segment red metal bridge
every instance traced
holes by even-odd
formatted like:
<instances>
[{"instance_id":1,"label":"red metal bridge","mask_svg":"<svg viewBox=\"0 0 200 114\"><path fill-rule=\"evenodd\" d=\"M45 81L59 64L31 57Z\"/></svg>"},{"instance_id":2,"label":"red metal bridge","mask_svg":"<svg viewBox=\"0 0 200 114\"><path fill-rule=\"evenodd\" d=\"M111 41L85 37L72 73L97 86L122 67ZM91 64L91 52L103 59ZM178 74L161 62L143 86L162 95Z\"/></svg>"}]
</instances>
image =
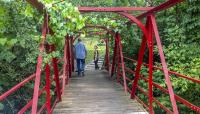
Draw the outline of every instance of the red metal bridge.
<instances>
[{"instance_id":1,"label":"red metal bridge","mask_svg":"<svg viewBox=\"0 0 200 114\"><path fill-rule=\"evenodd\" d=\"M190 81L194 83L200 84L200 80L192 78L176 72L170 71L167 68L167 66L156 22L155 15L158 12L164 10L177 4L183 1L181 0L169 0L155 7L112 7L79 7L79 12L111 12L116 13L130 20L131 23L135 23L141 30L143 34L141 45L138 55L138 60L134 60L129 56L125 57L123 52L123 48L119 31L115 32L102 26L95 26L89 25L85 27L96 27L100 28L113 36L114 37L108 37L105 39L106 47L106 52L104 60L104 66L107 71L103 73L99 73L104 76L111 77L108 79L116 80L116 83L121 83L121 84L126 95L130 95L130 99L132 99L143 106L150 114L154 113L153 103L155 103L162 109L171 114L177 114L180 112L177 103L184 105L196 113L200 113L200 107L197 106L191 103L187 100L175 94L173 90L172 84L170 80L170 75L174 75L185 80ZM64 93L68 92L73 91L73 87L68 89L68 85L75 83L77 82L73 81L74 76L72 75L74 70L74 58L72 52L72 47L73 43L76 38L75 36L70 36L66 35L65 42L64 51L64 55L63 59L59 60L56 58L52 58L52 62L47 64L44 71L41 70L42 64L43 59L42 54L43 51L51 52L56 50L55 45L45 45L46 36L49 30L48 21L48 14L44 14L44 19L42 31L42 40L39 48L40 52L38 56L36 69L35 73L31 75L23 81L18 84L0 96L0 101L5 100L8 96L12 94L21 88L26 84L34 80L34 90L32 99L21 109L18 112L18 114L22 114L27 112L30 108L32 114L40 113L44 112L49 114L53 113L55 106L60 102L61 104L66 97L67 96L63 97ZM171 109L165 106L157 99L153 95L153 88L156 88L162 91L162 94L170 95L169 96L171 103ZM153 72L157 70L164 72L165 81L167 88L163 87L155 82L153 82ZM154 66L153 61L154 51L153 53L154 44L154 40L158 49L162 67L158 67ZM43 12L43 5L36 0L25 0L42 12ZM46 93L46 102L40 107L38 106L39 98L42 93ZM146 66L148 69L148 77L141 75L140 72L142 66ZM147 102L143 101L136 95L137 91L147 96L148 100ZM113 48L114 53L112 57L110 55L109 44L112 39L115 43ZM44 87L41 87L41 73L45 73L46 76L45 80L46 82ZM141 10L145 12L137 16L134 16L128 13L128 11L141 11ZM142 62L145 54L145 49L148 49L148 64ZM139 80L142 80L148 84L148 88L142 88L138 83ZM134 69L126 67L125 61L127 61L130 63L136 64L136 68ZM56 97L54 100L50 90L53 83L55 83L55 88L54 90ZM126 76L127 74L131 74L135 76L135 78L131 79ZM146 24L143 24L140 20L146 18ZM94 71L93 71L89 73L88 72L88 76L94 75ZM126 84L130 82L132 83L131 87ZM87 76L81 79L87 79ZM51 74L51 70L53 70L53 74ZM66 109L65 113L69 113ZM110 81L111 84L114 81ZM74 96L76 99L76 94ZM58 67L62 65L62 67Z\"/></svg>"}]
</instances>

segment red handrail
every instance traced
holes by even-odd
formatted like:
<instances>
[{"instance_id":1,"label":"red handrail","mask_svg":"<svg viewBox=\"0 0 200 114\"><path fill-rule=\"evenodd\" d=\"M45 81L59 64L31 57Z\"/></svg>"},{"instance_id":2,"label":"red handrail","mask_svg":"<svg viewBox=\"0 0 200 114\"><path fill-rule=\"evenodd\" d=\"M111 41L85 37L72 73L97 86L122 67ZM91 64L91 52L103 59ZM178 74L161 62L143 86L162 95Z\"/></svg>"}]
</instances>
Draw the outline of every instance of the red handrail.
<instances>
[{"instance_id":1,"label":"red handrail","mask_svg":"<svg viewBox=\"0 0 200 114\"><path fill-rule=\"evenodd\" d=\"M16 85L6 92L1 95L0 97L0 101L4 100L6 97L10 95L16 91L21 87L23 86L28 82L34 79L35 78L35 74L33 74L31 75L23 81Z\"/></svg>"},{"instance_id":2,"label":"red handrail","mask_svg":"<svg viewBox=\"0 0 200 114\"><path fill-rule=\"evenodd\" d=\"M187 79L196 83L199 83L200 85L200 80L198 79L192 78L182 74L172 71L167 71L170 73L168 74L173 74L179 77ZM124 57L124 58L133 62L137 63L137 61L127 57ZM163 71L163 69L155 66L152 67L157 70ZM148 67L149 65L145 63L143 63L143 65Z\"/></svg>"},{"instance_id":3,"label":"red handrail","mask_svg":"<svg viewBox=\"0 0 200 114\"><path fill-rule=\"evenodd\" d=\"M43 32L42 31L43 39L41 42L39 50L40 50L40 53L38 57L38 60L36 73L31 75L23 81L18 84L0 96L0 101L4 100L6 98L13 93L22 87L27 83L35 78L34 92L33 97L18 113L18 114L22 114L26 111L32 106L32 112L33 114L37 113L39 114L46 108L48 114L52 113L52 111L58 101L61 101L61 95L63 92L61 91L60 84L62 84L62 82L60 82L59 76L62 71L63 70L64 80L62 79L65 83L65 78L71 71L72 70L68 71L70 64L67 63L67 61L64 61L65 69L62 69L59 72L58 67L58 63L62 60L57 60L56 58L52 58L52 63L54 64L46 64L46 70L45 68L46 76L46 85L40 91L41 74L43 71L41 70L42 62L42 57L41 53L43 52L44 48L46 48L46 51L53 52L51 51L55 51L55 47L50 45L48 45L44 46L44 43L47 32L48 26L47 17L46 15L44 19ZM52 97L50 91L51 86L52 82L50 78L53 76L50 77L50 69L51 71L50 65L53 65L54 76L53 82L54 80L56 83L56 87L54 92L57 92L55 101L54 102L52 108L51 105L51 99ZM46 101L43 105L39 110L39 111L37 110L38 104L38 100L42 93L43 93L46 92ZM71 59L69 53L65 53L65 57ZM66 82L68 82L68 78L66 78ZM69 48L66 50L70 51ZM65 86L65 84L64 82L64 85L62 86Z\"/></svg>"},{"instance_id":4,"label":"red handrail","mask_svg":"<svg viewBox=\"0 0 200 114\"><path fill-rule=\"evenodd\" d=\"M195 112L200 112L200 107L197 106L191 103L186 100L175 94L175 99L186 106L192 110L197 111ZM188 77L178 73L171 71L167 71L171 74L175 74L174 75L178 74L178 77L186 79L195 82L193 83L198 83L199 85L199 82L200 80L199 80L192 78L188 78ZM162 109L169 113L173 113L173 112L163 105L154 97L153 96L153 101L157 103ZM153 86L159 89L163 92L167 94L169 94L169 91L161 86L157 84L154 82L152 82ZM125 66L125 71L126 71L132 74L135 74L135 71ZM137 86L138 90L139 90L144 94L147 96L148 96L148 92L147 94L140 86ZM143 76L144 75L140 75L140 79L142 79L146 82L150 81ZM124 58L133 62L137 62L137 61L128 57L124 57ZM153 66L153 68L157 69L155 70L159 70L163 71L164 70L158 67ZM144 105L146 103L142 102L142 100L139 101L143 106L147 107L147 105ZM147 66L148 68L148 64L143 63L143 65ZM130 81L132 79L130 79L126 77L127 78L125 79ZM121 77L121 73L119 73L120 75ZM137 100L139 99L137 96Z\"/></svg>"},{"instance_id":5,"label":"red handrail","mask_svg":"<svg viewBox=\"0 0 200 114\"><path fill-rule=\"evenodd\" d=\"M31 107L33 100L29 101L18 113L19 114L23 114L27 109ZM45 87L43 87L39 92L39 96L45 91Z\"/></svg>"}]
</instances>

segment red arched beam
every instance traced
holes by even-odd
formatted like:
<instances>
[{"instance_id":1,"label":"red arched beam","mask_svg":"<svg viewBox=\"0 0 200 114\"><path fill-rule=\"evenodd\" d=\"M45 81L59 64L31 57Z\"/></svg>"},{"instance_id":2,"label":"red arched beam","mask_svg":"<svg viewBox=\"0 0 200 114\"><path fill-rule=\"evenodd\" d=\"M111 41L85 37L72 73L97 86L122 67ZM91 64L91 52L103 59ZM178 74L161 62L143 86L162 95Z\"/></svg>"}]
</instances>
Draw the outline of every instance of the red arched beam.
<instances>
[{"instance_id":1,"label":"red arched beam","mask_svg":"<svg viewBox=\"0 0 200 114\"><path fill-rule=\"evenodd\" d=\"M129 14L125 12L118 12L118 14L120 14L125 17L129 19L131 20L129 21L133 21L132 22L137 24L138 28L139 26L142 31L146 39L147 38L148 40L148 36L147 31L145 27L141 21L140 21L135 17L130 14Z\"/></svg>"},{"instance_id":2,"label":"red arched beam","mask_svg":"<svg viewBox=\"0 0 200 114\"><path fill-rule=\"evenodd\" d=\"M88 35L102 35L107 33L105 32L92 32L88 33Z\"/></svg>"},{"instance_id":3,"label":"red arched beam","mask_svg":"<svg viewBox=\"0 0 200 114\"><path fill-rule=\"evenodd\" d=\"M102 35L107 33L105 32L106 33L103 32L90 32L89 35ZM78 38L80 37L81 33L81 31L75 38L74 36L73 42Z\"/></svg>"},{"instance_id":4,"label":"red arched beam","mask_svg":"<svg viewBox=\"0 0 200 114\"><path fill-rule=\"evenodd\" d=\"M98 28L102 29L106 31L110 34L115 35L115 32L112 30L107 28L107 27L99 25L87 25L83 28Z\"/></svg>"},{"instance_id":5,"label":"red arched beam","mask_svg":"<svg viewBox=\"0 0 200 114\"><path fill-rule=\"evenodd\" d=\"M114 36L115 34L116 33L112 30L107 28L107 27L99 25L87 25L83 28L97 28L102 29L106 31L108 31L106 32ZM79 33L75 38L74 36L73 43L79 36L80 38L81 33Z\"/></svg>"},{"instance_id":6,"label":"red arched beam","mask_svg":"<svg viewBox=\"0 0 200 114\"><path fill-rule=\"evenodd\" d=\"M147 11L152 9L154 7L79 7L79 11L82 12L116 12L131 11Z\"/></svg>"}]
</instances>

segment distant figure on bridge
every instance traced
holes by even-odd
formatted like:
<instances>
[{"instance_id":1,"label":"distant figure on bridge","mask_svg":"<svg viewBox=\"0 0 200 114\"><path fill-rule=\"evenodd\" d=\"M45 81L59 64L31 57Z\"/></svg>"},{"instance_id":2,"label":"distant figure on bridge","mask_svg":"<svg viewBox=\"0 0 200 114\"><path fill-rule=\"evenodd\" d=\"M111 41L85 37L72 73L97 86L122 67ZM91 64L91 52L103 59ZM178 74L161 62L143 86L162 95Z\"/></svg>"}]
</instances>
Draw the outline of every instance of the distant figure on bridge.
<instances>
[{"instance_id":1,"label":"distant figure on bridge","mask_svg":"<svg viewBox=\"0 0 200 114\"><path fill-rule=\"evenodd\" d=\"M81 39L79 37L78 42L75 46L75 54L77 66L78 74L78 76L81 76L81 72L83 77L84 76L84 72L85 62L86 54L87 56L87 51L85 46Z\"/></svg>"},{"instance_id":2,"label":"distant figure on bridge","mask_svg":"<svg viewBox=\"0 0 200 114\"><path fill-rule=\"evenodd\" d=\"M96 44L95 46L94 49L95 47L94 53L94 57L95 69L99 69L98 62L99 58L99 54L98 47Z\"/></svg>"}]
</instances>

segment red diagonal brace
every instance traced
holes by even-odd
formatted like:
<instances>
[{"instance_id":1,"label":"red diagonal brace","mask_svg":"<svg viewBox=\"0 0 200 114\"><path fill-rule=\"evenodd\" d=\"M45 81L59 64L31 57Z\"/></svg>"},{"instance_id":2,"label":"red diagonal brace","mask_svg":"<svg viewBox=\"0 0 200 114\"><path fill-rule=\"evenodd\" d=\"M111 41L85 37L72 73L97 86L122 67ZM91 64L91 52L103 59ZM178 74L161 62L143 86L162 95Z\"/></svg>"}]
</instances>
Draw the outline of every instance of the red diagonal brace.
<instances>
[{"instance_id":1,"label":"red diagonal brace","mask_svg":"<svg viewBox=\"0 0 200 114\"><path fill-rule=\"evenodd\" d=\"M141 66L142 66L144 54L147 41L147 40L143 35L142 43L141 41L141 46L139 52L138 59L137 63L135 76L134 81L132 84L131 98L134 99L135 98L135 94L137 86L138 81L139 79Z\"/></svg>"},{"instance_id":2,"label":"red diagonal brace","mask_svg":"<svg viewBox=\"0 0 200 114\"><path fill-rule=\"evenodd\" d=\"M45 87L46 91L46 102L47 114L50 114L51 108L51 100L50 87L51 83L50 76L50 67L48 63L47 62L45 70L46 72L46 89Z\"/></svg>"},{"instance_id":3,"label":"red diagonal brace","mask_svg":"<svg viewBox=\"0 0 200 114\"><path fill-rule=\"evenodd\" d=\"M112 65L111 74L111 78L113 76L115 69L116 62L116 58L118 46L118 40L116 34L115 37L115 42L114 51Z\"/></svg>"},{"instance_id":4,"label":"red diagonal brace","mask_svg":"<svg viewBox=\"0 0 200 114\"><path fill-rule=\"evenodd\" d=\"M155 22L155 18L152 14L151 16L151 21L153 28L154 33L155 35L157 44L160 57L162 66L163 66L163 69L166 82L167 87L169 92L170 98L173 108L173 110L174 114L178 114L179 113L178 110L174 94L172 86L169 75L168 71L167 66L164 55L161 42L157 27L156 20Z\"/></svg>"},{"instance_id":5,"label":"red diagonal brace","mask_svg":"<svg viewBox=\"0 0 200 114\"><path fill-rule=\"evenodd\" d=\"M147 28L149 37L148 39L149 39L148 43L149 51L149 67L148 65L149 69L149 77L148 84L149 90L148 95L149 93L148 97L149 95L149 110L150 114L154 114L153 107L153 49L154 45L153 40L153 34L152 27L149 15L147 18L147 26L148 24Z\"/></svg>"},{"instance_id":6,"label":"red diagonal brace","mask_svg":"<svg viewBox=\"0 0 200 114\"><path fill-rule=\"evenodd\" d=\"M61 101L61 97L60 84L59 75L58 66L58 62L57 58L53 58L52 60L54 73L54 78L56 85L56 90L58 101ZM55 45L52 46L52 51L55 51Z\"/></svg>"},{"instance_id":7,"label":"red diagonal brace","mask_svg":"<svg viewBox=\"0 0 200 114\"><path fill-rule=\"evenodd\" d=\"M44 49L44 42L46 38L47 29L48 23L48 17L46 13L44 17L44 22L42 32L42 39L39 50L40 50L40 54L39 54L37 62L36 75L34 86L33 100L32 109L32 114L36 114L37 110L38 97L39 93L40 79L41 73L42 69L41 71L42 63L42 53Z\"/></svg>"},{"instance_id":8,"label":"red diagonal brace","mask_svg":"<svg viewBox=\"0 0 200 114\"><path fill-rule=\"evenodd\" d=\"M71 78L71 72L72 74L71 69L71 55L70 51L71 53L70 44L70 36L67 36L67 40L66 38L67 42L67 62L68 70L69 78Z\"/></svg>"},{"instance_id":9,"label":"red diagonal brace","mask_svg":"<svg viewBox=\"0 0 200 114\"><path fill-rule=\"evenodd\" d=\"M119 50L119 55L118 54L119 58L118 59L120 59L121 62L121 64L119 62L118 65L121 65L121 68L122 68L123 83L124 82L124 91L125 91L125 93L127 93L127 83L126 83L126 75L125 75L125 70L124 67L126 66L124 65L124 57L123 57L123 52L122 52L122 42L121 41L120 35L119 32L116 33L117 37L119 43L118 44L119 45L119 49L118 50ZM119 72L118 73L119 73ZM119 75L119 74L118 75Z\"/></svg>"},{"instance_id":10,"label":"red diagonal brace","mask_svg":"<svg viewBox=\"0 0 200 114\"><path fill-rule=\"evenodd\" d=\"M63 61L64 59L63 70L63 79L62 82L63 80L62 85L62 95L64 95L64 91L66 83L67 75L67 43L65 38L64 52L64 54Z\"/></svg>"}]
</instances>

